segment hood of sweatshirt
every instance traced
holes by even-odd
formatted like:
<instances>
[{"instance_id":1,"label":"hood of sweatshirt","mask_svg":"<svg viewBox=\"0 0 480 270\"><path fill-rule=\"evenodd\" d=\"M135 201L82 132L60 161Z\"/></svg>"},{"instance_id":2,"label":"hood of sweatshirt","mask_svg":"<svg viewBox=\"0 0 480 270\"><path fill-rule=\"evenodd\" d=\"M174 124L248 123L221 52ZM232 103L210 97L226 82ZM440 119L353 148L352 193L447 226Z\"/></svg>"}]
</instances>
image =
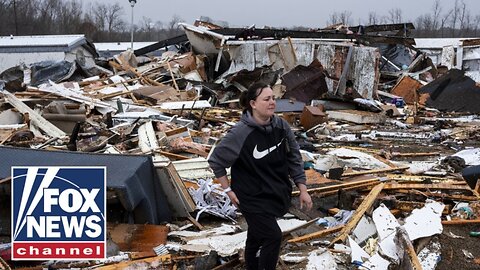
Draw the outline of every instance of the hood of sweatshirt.
<instances>
[{"instance_id":1,"label":"hood of sweatshirt","mask_svg":"<svg viewBox=\"0 0 480 270\"><path fill-rule=\"evenodd\" d=\"M265 133L272 133L273 127L281 125L281 120L275 115L273 115L269 124L265 125L261 125L257 123L254 119L252 115L249 111L244 111L240 121L249 126L257 129Z\"/></svg>"}]
</instances>

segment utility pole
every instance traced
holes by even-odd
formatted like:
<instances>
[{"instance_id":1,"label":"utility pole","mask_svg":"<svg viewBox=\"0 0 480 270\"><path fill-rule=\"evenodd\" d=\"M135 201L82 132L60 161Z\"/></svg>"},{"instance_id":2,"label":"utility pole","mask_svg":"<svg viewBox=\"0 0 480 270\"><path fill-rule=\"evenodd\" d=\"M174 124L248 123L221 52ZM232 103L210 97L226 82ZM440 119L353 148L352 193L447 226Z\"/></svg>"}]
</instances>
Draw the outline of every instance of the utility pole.
<instances>
[{"instance_id":1,"label":"utility pole","mask_svg":"<svg viewBox=\"0 0 480 270\"><path fill-rule=\"evenodd\" d=\"M137 1L138 0L129 0L132 9L131 10L131 47L130 47L133 52L133 43L134 27L134 7Z\"/></svg>"}]
</instances>

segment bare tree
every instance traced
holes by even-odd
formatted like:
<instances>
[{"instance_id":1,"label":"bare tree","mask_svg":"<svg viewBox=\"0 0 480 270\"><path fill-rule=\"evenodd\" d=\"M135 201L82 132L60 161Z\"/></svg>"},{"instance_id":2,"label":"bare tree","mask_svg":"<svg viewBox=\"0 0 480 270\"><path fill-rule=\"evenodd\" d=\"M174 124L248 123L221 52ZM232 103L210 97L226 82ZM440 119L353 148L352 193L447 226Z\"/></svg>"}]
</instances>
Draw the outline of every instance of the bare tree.
<instances>
[{"instance_id":1,"label":"bare tree","mask_svg":"<svg viewBox=\"0 0 480 270\"><path fill-rule=\"evenodd\" d=\"M390 9L388 12L389 19L391 23L402 23L403 21L402 14L402 10L398 8L393 8L395 9Z\"/></svg>"},{"instance_id":2,"label":"bare tree","mask_svg":"<svg viewBox=\"0 0 480 270\"><path fill-rule=\"evenodd\" d=\"M480 25L480 15L476 15L474 19L473 20L473 36L476 37L478 33L478 29Z\"/></svg>"},{"instance_id":3,"label":"bare tree","mask_svg":"<svg viewBox=\"0 0 480 270\"><path fill-rule=\"evenodd\" d=\"M58 28L58 32L62 34L77 33L78 29L79 29L82 22L82 3L76 0L73 0L68 2L66 1L60 8L60 13L58 16L58 21L57 25L59 29Z\"/></svg>"},{"instance_id":4,"label":"bare tree","mask_svg":"<svg viewBox=\"0 0 480 270\"><path fill-rule=\"evenodd\" d=\"M380 18L378 14L375 12L373 11L368 13L368 23L366 24L371 25L381 24L380 23Z\"/></svg>"},{"instance_id":5,"label":"bare tree","mask_svg":"<svg viewBox=\"0 0 480 270\"><path fill-rule=\"evenodd\" d=\"M349 11L345 10L341 12L334 12L334 13L330 15L329 21L326 23L329 25L333 25L341 23L342 24L346 25L350 25L351 21L351 14L353 14Z\"/></svg>"},{"instance_id":6,"label":"bare tree","mask_svg":"<svg viewBox=\"0 0 480 270\"><path fill-rule=\"evenodd\" d=\"M453 11L454 10L451 10L445 14L444 15L442 19L441 18L441 23L440 27L441 31L441 36L443 39L444 35L444 31L446 23L448 20Z\"/></svg>"},{"instance_id":7,"label":"bare tree","mask_svg":"<svg viewBox=\"0 0 480 270\"><path fill-rule=\"evenodd\" d=\"M180 29L179 23L184 21L181 17L176 14L172 17L172 18L167 24L167 29L168 37L170 37L177 36L181 30Z\"/></svg>"},{"instance_id":8,"label":"bare tree","mask_svg":"<svg viewBox=\"0 0 480 270\"><path fill-rule=\"evenodd\" d=\"M107 9L107 13L105 14L108 32L111 33L115 31L119 31L124 30L126 23L121 19L124 14L124 11L122 7L117 3L116 3L112 5L109 5Z\"/></svg>"},{"instance_id":9,"label":"bare tree","mask_svg":"<svg viewBox=\"0 0 480 270\"><path fill-rule=\"evenodd\" d=\"M454 5L454 6L451 11L452 11L451 21L450 22L450 26L452 33L452 37L455 37L455 31L457 26L457 22L459 18L460 14L460 8L459 1L457 0L455 0Z\"/></svg>"},{"instance_id":10,"label":"bare tree","mask_svg":"<svg viewBox=\"0 0 480 270\"><path fill-rule=\"evenodd\" d=\"M440 0L435 0L432 11L433 11L432 18L432 30L436 30L438 29L438 25L440 16L442 9L441 5L440 4Z\"/></svg>"},{"instance_id":11,"label":"bare tree","mask_svg":"<svg viewBox=\"0 0 480 270\"><path fill-rule=\"evenodd\" d=\"M105 31L106 27L106 18L105 14L107 13L108 8L106 4L102 3L96 3L95 5L91 6L91 15L92 13L91 20L93 24L94 24L97 29L97 31Z\"/></svg>"},{"instance_id":12,"label":"bare tree","mask_svg":"<svg viewBox=\"0 0 480 270\"><path fill-rule=\"evenodd\" d=\"M459 27L460 33L459 31L459 36L464 36L462 35L466 32L468 32L468 28L470 27L469 22L470 18L470 14L466 7L466 4L462 1L460 5L459 23Z\"/></svg>"}]
</instances>

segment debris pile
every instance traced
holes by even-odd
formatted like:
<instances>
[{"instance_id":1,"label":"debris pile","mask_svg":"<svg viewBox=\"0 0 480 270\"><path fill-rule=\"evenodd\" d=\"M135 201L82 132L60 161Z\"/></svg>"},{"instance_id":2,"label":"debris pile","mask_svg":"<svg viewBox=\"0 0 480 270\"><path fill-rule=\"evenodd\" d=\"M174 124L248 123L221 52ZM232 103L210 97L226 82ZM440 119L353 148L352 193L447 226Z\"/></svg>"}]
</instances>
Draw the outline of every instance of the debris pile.
<instances>
[{"instance_id":1,"label":"debris pile","mask_svg":"<svg viewBox=\"0 0 480 270\"><path fill-rule=\"evenodd\" d=\"M246 230L242 216L221 190L208 166L207 157L217 142L240 118L239 95L254 83L260 81L271 85L277 100L276 112L290 124L301 148L309 190L314 203L313 210L306 212L299 209L298 191L293 192L291 212L278 221L284 236L279 267L283 269L351 269L445 269L453 265L466 269L479 267L480 249L477 239L480 221L480 195L479 94L476 73L460 64L446 69L416 48L414 38L390 34L414 28L412 24L349 27L344 32L331 28L302 31L267 29L230 29L196 21L195 25L181 24L187 35L158 43L134 52L130 51L96 63L97 67L84 70L78 62L46 62L11 68L1 73L0 112L0 189L2 201L0 232L0 262L3 267L20 266L10 259L10 166L78 166L99 165L107 167L108 259L100 261L76 262L52 261L29 265L34 268L94 267L144 269L156 268L241 269ZM149 51L172 45L190 50L167 51L160 57L144 57ZM472 41L463 43L463 52L480 52L479 42Z\"/></svg>"}]
</instances>

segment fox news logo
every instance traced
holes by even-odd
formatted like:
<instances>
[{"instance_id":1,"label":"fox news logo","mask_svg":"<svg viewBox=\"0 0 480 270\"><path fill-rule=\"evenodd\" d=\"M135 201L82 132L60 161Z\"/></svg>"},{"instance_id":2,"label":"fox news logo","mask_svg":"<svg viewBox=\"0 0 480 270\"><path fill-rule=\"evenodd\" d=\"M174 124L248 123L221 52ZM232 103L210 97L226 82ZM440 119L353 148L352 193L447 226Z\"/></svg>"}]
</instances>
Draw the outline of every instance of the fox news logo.
<instances>
[{"instance_id":1,"label":"fox news logo","mask_svg":"<svg viewBox=\"0 0 480 270\"><path fill-rule=\"evenodd\" d=\"M104 259L106 247L106 234L105 199L106 167L12 167L12 260L47 260L68 259L81 260Z\"/></svg>"}]
</instances>

